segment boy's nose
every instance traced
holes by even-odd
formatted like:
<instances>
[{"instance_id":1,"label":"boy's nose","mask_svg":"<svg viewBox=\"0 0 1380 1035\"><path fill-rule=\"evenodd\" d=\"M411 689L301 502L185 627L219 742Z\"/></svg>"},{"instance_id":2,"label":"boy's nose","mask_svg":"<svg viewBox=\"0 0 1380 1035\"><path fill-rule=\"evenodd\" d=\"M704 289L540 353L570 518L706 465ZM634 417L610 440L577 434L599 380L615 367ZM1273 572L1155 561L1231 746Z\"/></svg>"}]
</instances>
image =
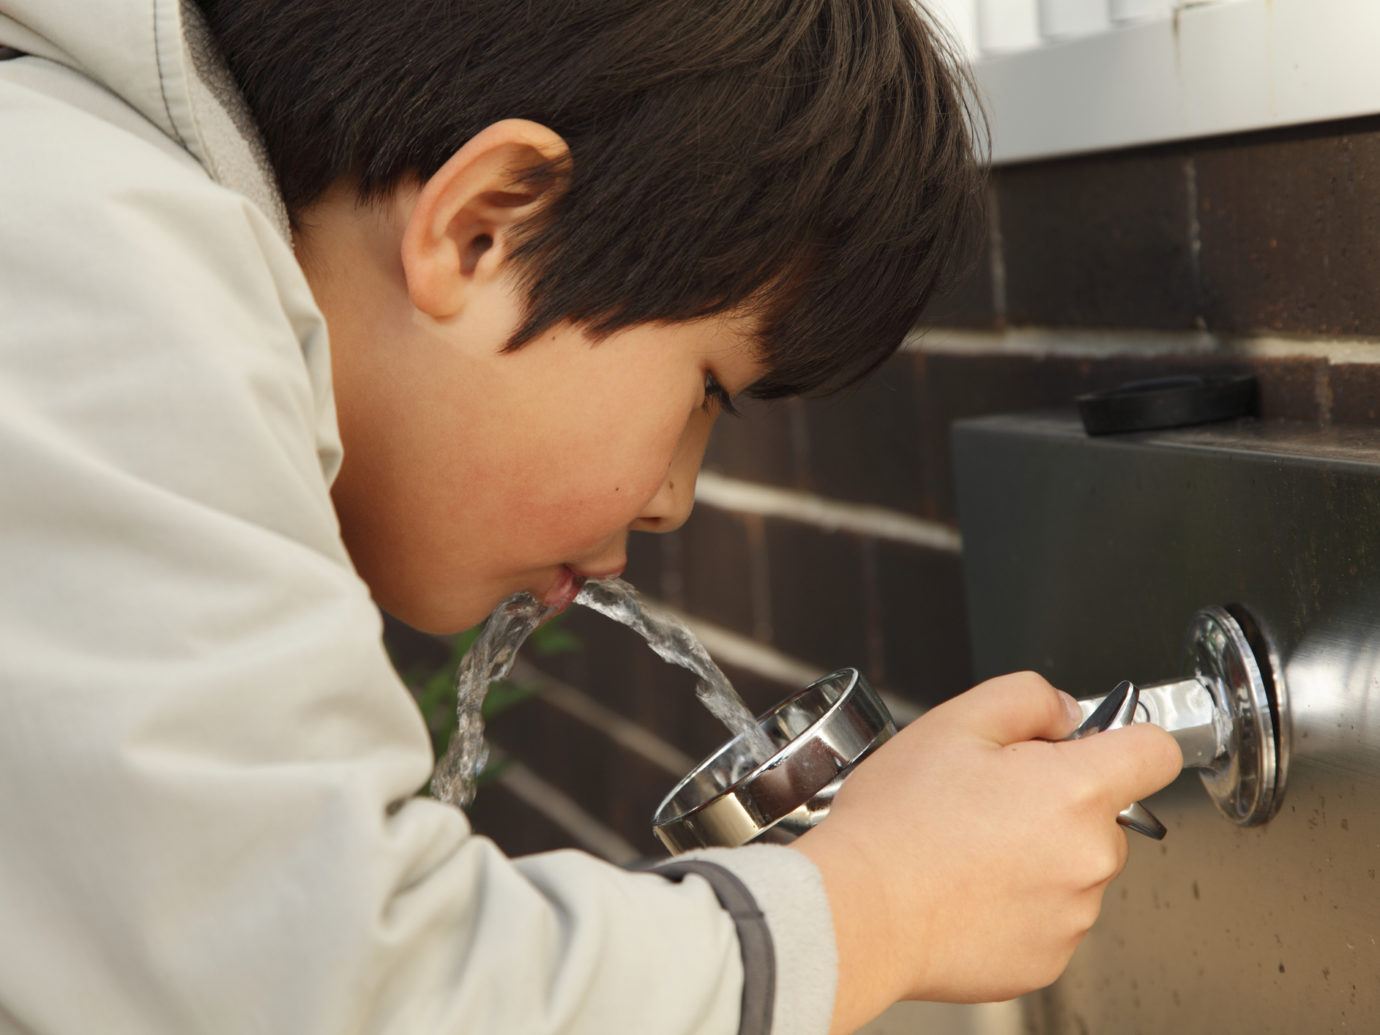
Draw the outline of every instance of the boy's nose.
<instances>
[{"instance_id":1,"label":"boy's nose","mask_svg":"<svg viewBox=\"0 0 1380 1035\"><path fill-rule=\"evenodd\" d=\"M663 533L676 531L685 523L693 509L695 486L717 413L697 413L691 419L683 431L665 479L656 493L631 525L631 530Z\"/></svg>"},{"instance_id":2,"label":"boy's nose","mask_svg":"<svg viewBox=\"0 0 1380 1035\"><path fill-rule=\"evenodd\" d=\"M630 526L635 531L666 533L679 529L688 518L693 508L695 483L698 470L698 465L692 470L678 472L674 466L657 492Z\"/></svg>"}]
</instances>

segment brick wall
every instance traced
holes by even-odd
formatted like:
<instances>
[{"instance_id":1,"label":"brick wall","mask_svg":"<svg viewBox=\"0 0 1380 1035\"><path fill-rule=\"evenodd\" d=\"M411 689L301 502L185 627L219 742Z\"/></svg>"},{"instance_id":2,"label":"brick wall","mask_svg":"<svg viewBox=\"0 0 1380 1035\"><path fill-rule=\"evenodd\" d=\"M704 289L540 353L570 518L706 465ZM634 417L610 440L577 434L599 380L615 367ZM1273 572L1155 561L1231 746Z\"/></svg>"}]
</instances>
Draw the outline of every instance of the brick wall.
<instances>
[{"instance_id":1,"label":"brick wall","mask_svg":"<svg viewBox=\"0 0 1380 1035\"><path fill-rule=\"evenodd\" d=\"M647 593L691 617L754 708L767 707L814 675L850 663L865 669L905 717L969 685L968 645L948 438L952 420L976 414L1065 405L1082 392L1162 373L1225 367L1253 369L1260 377L1262 417L1319 423L1376 422L1380 400L1380 119L1370 119L1001 168L990 183L991 232L981 261L930 313L923 328L868 382L836 398L750 406L743 421L724 420L710 449L695 517L673 537L635 536L628 577ZM479 796L473 815L477 827L516 852L577 844L617 859L658 852L647 830L652 808L677 777L725 736L693 701L688 678L660 663L628 633L586 613L569 621L586 645L582 653L542 664L553 681L547 693L494 722L492 739L520 763Z\"/></svg>"}]
</instances>

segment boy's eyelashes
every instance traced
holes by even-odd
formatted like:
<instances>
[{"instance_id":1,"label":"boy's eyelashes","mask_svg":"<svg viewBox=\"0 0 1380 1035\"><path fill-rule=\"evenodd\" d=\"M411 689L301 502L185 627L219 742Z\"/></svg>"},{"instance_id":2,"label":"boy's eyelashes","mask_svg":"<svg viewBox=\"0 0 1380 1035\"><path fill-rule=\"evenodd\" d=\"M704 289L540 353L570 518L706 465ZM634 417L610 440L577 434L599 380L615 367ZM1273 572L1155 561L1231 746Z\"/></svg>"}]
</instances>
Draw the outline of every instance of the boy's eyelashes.
<instances>
[{"instance_id":1,"label":"boy's eyelashes","mask_svg":"<svg viewBox=\"0 0 1380 1035\"><path fill-rule=\"evenodd\" d=\"M708 412L712 404L717 404L720 411L730 416L737 417L741 414L734 405L730 394L717 380L713 374L707 372L705 376L703 409Z\"/></svg>"}]
</instances>

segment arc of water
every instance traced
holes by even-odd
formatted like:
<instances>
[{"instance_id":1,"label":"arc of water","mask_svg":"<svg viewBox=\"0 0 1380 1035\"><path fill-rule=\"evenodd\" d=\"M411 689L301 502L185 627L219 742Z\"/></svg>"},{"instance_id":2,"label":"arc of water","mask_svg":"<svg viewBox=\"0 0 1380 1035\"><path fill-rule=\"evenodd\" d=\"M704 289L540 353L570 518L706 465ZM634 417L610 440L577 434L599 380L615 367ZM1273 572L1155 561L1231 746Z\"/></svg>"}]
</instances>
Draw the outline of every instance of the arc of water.
<instances>
[{"instance_id":1,"label":"arc of water","mask_svg":"<svg viewBox=\"0 0 1380 1035\"><path fill-rule=\"evenodd\" d=\"M434 797L464 807L473 800L476 780L487 758L481 707L490 684L508 675L519 649L536 628L554 613L529 594L520 593L500 604L486 622L483 631L463 659L457 673L457 729L430 783ZM691 631L680 621L643 604L633 586L620 579L587 581L574 601L636 631L664 661L686 668L697 676L696 697L734 734L743 739L744 758L763 760L775 749L729 681Z\"/></svg>"},{"instance_id":2,"label":"arc of water","mask_svg":"<svg viewBox=\"0 0 1380 1035\"><path fill-rule=\"evenodd\" d=\"M509 598L499 605L486 621L484 629L461 661L456 674L457 704L457 725L444 757L433 774L430 791L439 800L464 807L473 801L478 776L487 760L488 752L484 737L482 708L489 686L509 674L521 646L551 612L530 594L524 592Z\"/></svg>"}]
</instances>

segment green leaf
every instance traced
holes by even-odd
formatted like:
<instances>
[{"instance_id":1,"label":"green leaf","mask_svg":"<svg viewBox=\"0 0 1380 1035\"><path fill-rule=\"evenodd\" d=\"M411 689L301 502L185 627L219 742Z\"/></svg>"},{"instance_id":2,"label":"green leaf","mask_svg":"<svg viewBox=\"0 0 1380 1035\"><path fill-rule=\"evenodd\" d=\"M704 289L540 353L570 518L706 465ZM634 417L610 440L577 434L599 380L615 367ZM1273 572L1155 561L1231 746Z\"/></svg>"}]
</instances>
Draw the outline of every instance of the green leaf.
<instances>
[{"instance_id":1,"label":"green leaf","mask_svg":"<svg viewBox=\"0 0 1380 1035\"><path fill-rule=\"evenodd\" d=\"M404 676L404 681L412 693L429 731L436 757L443 757L457 724L455 674L460 663L483 629L480 625L451 637L449 658L438 667L413 666ZM580 639L562 625L563 616L558 616L536 630L528 644L537 656L548 657L582 650ZM502 679L491 686L484 701L482 716L486 722L523 703L539 692L536 686ZM496 776L502 765L490 766Z\"/></svg>"},{"instance_id":2,"label":"green leaf","mask_svg":"<svg viewBox=\"0 0 1380 1035\"><path fill-rule=\"evenodd\" d=\"M451 640L451 653L450 664L453 671L478 637L482 629L482 624L455 635Z\"/></svg>"},{"instance_id":3,"label":"green leaf","mask_svg":"<svg viewBox=\"0 0 1380 1035\"><path fill-rule=\"evenodd\" d=\"M508 680L502 680L492 684L482 706L481 714L486 723L494 718L529 699L537 694L537 688L531 684L519 683Z\"/></svg>"},{"instance_id":4,"label":"green leaf","mask_svg":"<svg viewBox=\"0 0 1380 1035\"><path fill-rule=\"evenodd\" d=\"M576 652L582 649L582 643L574 633L558 624L560 617L539 628L529 641L535 653L540 656L547 657Z\"/></svg>"}]
</instances>

